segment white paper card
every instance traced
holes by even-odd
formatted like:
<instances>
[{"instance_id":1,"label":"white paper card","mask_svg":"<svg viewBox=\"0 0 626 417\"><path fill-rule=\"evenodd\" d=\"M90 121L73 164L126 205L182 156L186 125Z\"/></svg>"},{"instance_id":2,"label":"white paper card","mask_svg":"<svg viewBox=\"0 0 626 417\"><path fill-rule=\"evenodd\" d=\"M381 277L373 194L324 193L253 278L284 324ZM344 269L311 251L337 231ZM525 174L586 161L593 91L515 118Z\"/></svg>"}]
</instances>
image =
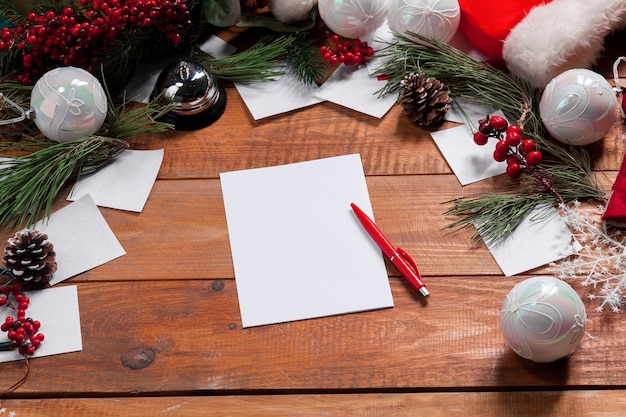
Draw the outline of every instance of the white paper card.
<instances>
[{"instance_id":1,"label":"white paper card","mask_svg":"<svg viewBox=\"0 0 626 417\"><path fill-rule=\"evenodd\" d=\"M60 286L62 287L49 288L24 293L30 300L27 316L41 322L40 332L44 334L45 339L32 357L40 357L78 351L82 350L82 339L78 299L76 286ZM0 362L6 362L24 359L16 350L0 352ZM7 306L0 307L1 317L5 317L11 312ZM0 332L0 342L8 341L7 333Z\"/></svg>"},{"instance_id":2,"label":"white paper card","mask_svg":"<svg viewBox=\"0 0 626 417\"><path fill-rule=\"evenodd\" d=\"M317 97L351 109L374 117L381 118L392 108L397 99L397 95L391 94L381 98L378 93L385 85L386 81L370 76L366 65L356 65L350 66L340 65L319 89L316 94Z\"/></svg>"},{"instance_id":3,"label":"white paper card","mask_svg":"<svg viewBox=\"0 0 626 417\"><path fill-rule=\"evenodd\" d=\"M394 306L382 253L364 230L354 215L350 206L353 201L371 216L371 207L360 155L347 155L280 166L230 172L220 174L243 327L262 325L369 310Z\"/></svg>"},{"instance_id":4,"label":"white paper card","mask_svg":"<svg viewBox=\"0 0 626 417\"><path fill-rule=\"evenodd\" d=\"M284 71L284 74L276 76L273 80L261 82L245 83L235 83L235 86L253 117L256 120L276 115L316 104L324 101L314 96L319 87L306 85L296 77L288 66L277 64L276 71Z\"/></svg>"},{"instance_id":5,"label":"white paper card","mask_svg":"<svg viewBox=\"0 0 626 417\"><path fill-rule=\"evenodd\" d=\"M492 137L486 145L477 145L465 125L461 125L453 128L431 132L431 136L459 181L462 185L466 185L475 182L498 175L502 174L506 172L506 163L495 161L493 157L496 139Z\"/></svg>"},{"instance_id":6,"label":"white paper card","mask_svg":"<svg viewBox=\"0 0 626 417\"><path fill-rule=\"evenodd\" d=\"M531 211L509 237L497 243L488 243L487 246L504 274L508 276L513 276L550 263L576 253L580 249L580 245L576 242L568 226L553 207L541 206Z\"/></svg>"},{"instance_id":7,"label":"white paper card","mask_svg":"<svg viewBox=\"0 0 626 417\"><path fill-rule=\"evenodd\" d=\"M52 214L49 219L40 220L32 228L47 234L49 240L53 245L56 253L57 269L52 278L49 285L53 285L124 255L125 252L90 196L87 195Z\"/></svg>"},{"instance_id":8,"label":"white paper card","mask_svg":"<svg viewBox=\"0 0 626 417\"><path fill-rule=\"evenodd\" d=\"M137 212L142 211L157 177L163 158L164 153L162 149L149 151L127 150L102 169L95 173L81 178L77 181L69 195L68 200L75 201L89 194L97 205L112 208Z\"/></svg>"}]
</instances>

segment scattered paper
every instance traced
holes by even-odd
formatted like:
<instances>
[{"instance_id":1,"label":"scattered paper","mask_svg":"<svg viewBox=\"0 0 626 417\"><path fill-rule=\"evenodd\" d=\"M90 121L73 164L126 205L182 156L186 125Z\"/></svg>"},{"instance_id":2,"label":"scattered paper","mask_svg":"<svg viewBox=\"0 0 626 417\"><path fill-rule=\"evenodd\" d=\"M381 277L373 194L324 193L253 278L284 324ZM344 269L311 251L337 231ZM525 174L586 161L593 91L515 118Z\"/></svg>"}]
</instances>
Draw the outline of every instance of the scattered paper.
<instances>
[{"instance_id":1,"label":"scattered paper","mask_svg":"<svg viewBox=\"0 0 626 417\"><path fill-rule=\"evenodd\" d=\"M254 119L257 120L309 106L322 102L323 100L314 97L315 92L319 89L316 85L311 86L303 83L295 76L289 66L277 64L276 71L283 71L283 75L276 76L273 80L248 83L235 83L235 86Z\"/></svg>"},{"instance_id":2,"label":"scattered paper","mask_svg":"<svg viewBox=\"0 0 626 417\"><path fill-rule=\"evenodd\" d=\"M340 65L319 89L316 94L318 98L332 102L339 105L374 117L381 118L391 109L396 102L397 96L393 94L388 95L385 97L379 97L379 91L385 87L386 81L369 75L369 71L365 65L356 65L350 66Z\"/></svg>"},{"instance_id":3,"label":"scattered paper","mask_svg":"<svg viewBox=\"0 0 626 417\"><path fill-rule=\"evenodd\" d=\"M360 155L347 155L280 166L229 172L220 174L243 327L262 325L369 310L394 306L382 253L362 228L352 211L350 203L358 204L368 215L373 215Z\"/></svg>"},{"instance_id":4,"label":"scattered paper","mask_svg":"<svg viewBox=\"0 0 626 417\"><path fill-rule=\"evenodd\" d=\"M523 221L509 237L497 243L488 243L487 246L504 274L508 276L516 275L545 265L576 253L582 247L575 240L568 226L553 207L545 206L539 206L527 215Z\"/></svg>"},{"instance_id":5,"label":"scattered paper","mask_svg":"<svg viewBox=\"0 0 626 417\"><path fill-rule=\"evenodd\" d=\"M125 151L109 164L97 172L88 176L82 177L77 181L69 195L68 200L75 201L89 194L97 205L112 208L137 212L141 212L144 207L158 174L163 158L164 153L162 149L150 151L129 150Z\"/></svg>"},{"instance_id":6,"label":"scattered paper","mask_svg":"<svg viewBox=\"0 0 626 417\"><path fill-rule=\"evenodd\" d=\"M48 240L53 244L56 253L57 269L49 283L53 285L124 255L125 252L92 199L87 195L52 214L49 219L42 220L33 225L32 229L48 234Z\"/></svg>"},{"instance_id":7,"label":"scattered paper","mask_svg":"<svg viewBox=\"0 0 626 417\"><path fill-rule=\"evenodd\" d=\"M459 181L462 185L466 185L475 182L498 175L502 174L506 172L506 163L494 161L493 153L497 139L491 137L486 145L477 145L474 141L471 131L464 124L453 128L431 132L431 136ZM501 111L493 113L502 115Z\"/></svg>"},{"instance_id":8,"label":"scattered paper","mask_svg":"<svg viewBox=\"0 0 626 417\"><path fill-rule=\"evenodd\" d=\"M61 286L59 287L42 289L37 291L25 292L25 294L30 300L27 316L41 322L40 332L44 334L45 339L32 357L40 357L78 351L82 350L82 340L77 286ZM24 359L16 350L0 352L0 363ZM4 306L0 308L1 318L10 314L8 307ZM0 332L0 342L8 341L7 333Z\"/></svg>"}]
</instances>

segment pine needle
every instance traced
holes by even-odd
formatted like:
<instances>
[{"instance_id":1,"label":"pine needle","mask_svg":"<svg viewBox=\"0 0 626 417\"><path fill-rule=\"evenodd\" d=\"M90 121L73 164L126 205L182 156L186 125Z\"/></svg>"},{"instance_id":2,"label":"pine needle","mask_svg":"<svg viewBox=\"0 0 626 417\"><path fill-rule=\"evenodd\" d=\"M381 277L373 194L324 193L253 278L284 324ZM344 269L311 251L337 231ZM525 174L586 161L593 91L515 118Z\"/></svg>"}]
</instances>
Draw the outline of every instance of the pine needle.
<instances>
[{"instance_id":1,"label":"pine needle","mask_svg":"<svg viewBox=\"0 0 626 417\"><path fill-rule=\"evenodd\" d=\"M71 178L92 173L100 169L124 150L128 148L128 143L120 139L95 136L85 139L63 143L43 141L23 141L14 143L0 144L0 154L7 152L26 152L26 154L14 157L2 163L0 187L0 224L5 225L10 224L16 227L31 226L42 212L46 218L51 214L53 202L63 186Z\"/></svg>"},{"instance_id":2,"label":"pine needle","mask_svg":"<svg viewBox=\"0 0 626 417\"><path fill-rule=\"evenodd\" d=\"M453 205L444 214L462 216L447 227L455 228L476 227L477 231L472 237L472 243L496 242L509 236L528 213L541 204L559 205L560 203L591 198L607 198L599 188L592 174L590 159L586 149L557 143L550 139L541 120L538 105L542 93L523 81L485 63L477 61L451 46L410 33L418 41L395 33L397 42L388 43L386 48L377 54L384 62L376 74L388 76L390 81L378 92L381 97L401 92L400 81L410 72L423 73L444 83L449 89L453 98L475 103L493 106L501 110L509 120L515 120L525 135L533 139L544 156L540 171L534 171L534 175L526 175L520 182L520 191L498 195L488 194L465 196L447 202Z\"/></svg>"},{"instance_id":3,"label":"pine needle","mask_svg":"<svg viewBox=\"0 0 626 417\"><path fill-rule=\"evenodd\" d=\"M215 77L226 81L245 83L256 81L271 81L285 72L276 69L276 64L285 57L289 49L297 39L295 34L275 36L264 36L250 48L228 57L216 58L198 49L194 51L194 59L206 66Z\"/></svg>"}]
</instances>

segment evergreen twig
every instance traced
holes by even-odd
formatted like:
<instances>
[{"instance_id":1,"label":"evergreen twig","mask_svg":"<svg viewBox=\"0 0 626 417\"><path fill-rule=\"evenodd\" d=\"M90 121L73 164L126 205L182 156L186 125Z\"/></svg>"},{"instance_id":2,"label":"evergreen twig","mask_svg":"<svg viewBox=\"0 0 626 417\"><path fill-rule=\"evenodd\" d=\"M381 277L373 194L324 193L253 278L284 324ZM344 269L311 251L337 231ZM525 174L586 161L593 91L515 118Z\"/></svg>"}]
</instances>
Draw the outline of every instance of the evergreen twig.
<instances>
[{"instance_id":1,"label":"evergreen twig","mask_svg":"<svg viewBox=\"0 0 626 417\"><path fill-rule=\"evenodd\" d=\"M319 51L319 48L313 45L313 39L307 39L304 32L294 36L296 36L294 43L288 47L287 51L286 60L298 80L307 85L315 85L322 80L326 72L326 65Z\"/></svg>"},{"instance_id":2,"label":"evergreen twig","mask_svg":"<svg viewBox=\"0 0 626 417\"><path fill-rule=\"evenodd\" d=\"M297 35L289 34L276 36L264 36L250 48L228 57L216 58L198 49L194 50L194 59L206 66L215 77L227 81L245 83L256 81L271 81L285 72L277 68L276 64L285 57L290 48L297 39Z\"/></svg>"},{"instance_id":3,"label":"evergreen twig","mask_svg":"<svg viewBox=\"0 0 626 417\"><path fill-rule=\"evenodd\" d=\"M534 180L538 177L529 176L520 181L520 190L499 195L487 194L465 196L446 202L453 204L444 214L462 217L448 225L452 228L476 227L476 232L472 237L472 242L477 244L482 241L495 242L507 237L535 207L541 204L559 205L562 201L567 202L592 198L607 198L598 187L592 174L589 155L583 148L555 143L548 136L539 115L538 105L541 92L533 88L527 83L483 62L479 62L451 46L410 33L416 40L395 33L396 42L388 43L386 48L378 54L384 62L376 74L388 76L389 80L379 92L380 96L399 93L401 89L400 81L410 72L423 73L444 83L449 89L453 98L476 103L490 105L502 110L507 118L516 121L526 135L534 140L544 156L544 160L541 165L550 178L550 188Z\"/></svg>"}]
</instances>

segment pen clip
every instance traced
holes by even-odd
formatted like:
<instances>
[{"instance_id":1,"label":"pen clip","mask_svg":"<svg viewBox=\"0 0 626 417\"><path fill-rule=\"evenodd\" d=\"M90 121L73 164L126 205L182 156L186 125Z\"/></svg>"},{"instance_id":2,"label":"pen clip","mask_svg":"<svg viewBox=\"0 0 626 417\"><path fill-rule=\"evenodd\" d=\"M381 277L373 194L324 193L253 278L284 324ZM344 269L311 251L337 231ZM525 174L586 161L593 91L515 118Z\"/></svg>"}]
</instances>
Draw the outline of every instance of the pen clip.
<instances>
[{"instance_id":1,"label":"pen clip","mask_svg":"<svg viewBox=\"0 0 626 417\"><path fill-rule=\"evenodd\" d=\"M395 249L399 255L406 260L415 272L421 278L416 262L413 259L405 250L399 247Z\"/></svg>"},{"instance_id":2,"label":"pen clip","mask_svg":"<svg viewBox=\"0 0 626 417\"><path fill-rule=\"evenodd\" d=\"M397 254L407 261L409 265L414 271L421 281L421 274L420 274L416 263L410 255L403 249L398 247L396 250ZM423 284L418 290L423 296L428 296L429 292Z\"/></svg>"}]
</instances>

